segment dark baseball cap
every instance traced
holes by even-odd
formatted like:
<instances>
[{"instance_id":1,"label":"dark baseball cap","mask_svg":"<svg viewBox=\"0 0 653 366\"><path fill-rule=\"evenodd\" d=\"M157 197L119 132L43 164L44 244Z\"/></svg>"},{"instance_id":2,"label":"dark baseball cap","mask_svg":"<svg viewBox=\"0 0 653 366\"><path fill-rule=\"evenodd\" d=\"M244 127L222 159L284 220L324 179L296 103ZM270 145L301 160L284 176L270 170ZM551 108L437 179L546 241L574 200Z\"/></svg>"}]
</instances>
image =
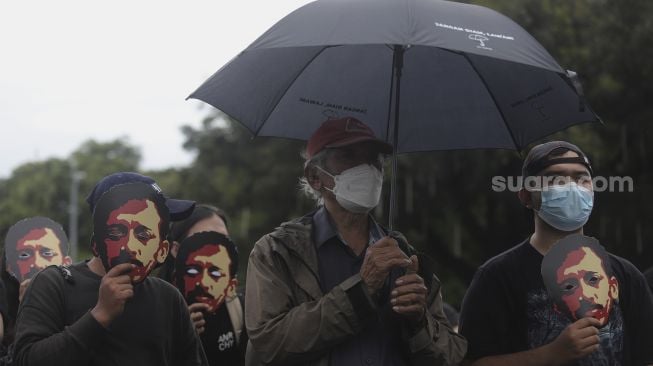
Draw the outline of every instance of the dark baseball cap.
<instances>
[{"instance_id":1,"label":"dark baseball cap","mask_svg":"<svg viewBox=\"0 0 653 366\"><path fill-rule=\"evenodd\" d=\"M190 216L195 206L195 201L182 200L167 198L163 193L161 189L151 177L132 172L118 172L107 176L101 179L95 186L86 199L92 213L96 204L102 195L113 187L119 185L139 182L149 184L164 198L170 214L171 221L180 221Z\"/></svg>"},{"instance_id":2,"label":"dark baseball cap","mask_svg":"<svg viewBox=\"0 0 653 366\"><path fill-rule=\"evenodd\" d=\"M565 141L551 141L537 145L531 149L523 163L522 172L522 176L525 177L537 175L540 172L551 165L567 163L578 163L584 165L593 176L593 171L589 160L585 153L580 148L575 145ZM563 149L567 151L571 151L576 153L579 157L558 157L550 158L550 154L554 151L559 149Z\"/></svg>"},{"instance_id":3,"label":"dark baseball cap","mask_svg":"<svg viewBox=\"0 0 653 366\"><path fill-rule=\"evenodd\" d=\"M326 148L335 148L344 147L353 144L368 141L374 142L378 147L379 151L385 154L391 154L393 150L391 145L377 138L372 130L362 122L352 117L347 117L340 119L331 119L324 122L321 125L308 140L307 145L306 152L309 159L319 152Z\"/></svg>"}]
</instances>

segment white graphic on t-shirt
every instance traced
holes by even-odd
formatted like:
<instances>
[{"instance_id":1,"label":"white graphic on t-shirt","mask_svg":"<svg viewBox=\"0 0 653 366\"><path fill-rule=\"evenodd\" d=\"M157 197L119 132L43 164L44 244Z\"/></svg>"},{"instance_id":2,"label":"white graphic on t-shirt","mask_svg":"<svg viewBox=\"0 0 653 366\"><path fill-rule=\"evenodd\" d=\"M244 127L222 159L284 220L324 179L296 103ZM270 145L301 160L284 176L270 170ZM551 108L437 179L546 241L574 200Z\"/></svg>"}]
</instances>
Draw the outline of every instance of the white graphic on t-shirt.
<instances>
[{"instance_id":1,"label":"white graphic on t-shirt","mask_svg":"<svg viewBox=\"0 0 653 366\"><path fill-rule=\"evenodd\" d=\"M235 339L234 335L232 331L230 331L226 333L219 336L218 341L218 347L220 351L223 351L229 348L233 347L234 343L235 343Z\"/></svg>"},{"instance_id":2,"label":"white graphic on t-shirt","mask_svg":"<svg viewBox=\"0 0 653 366\"><path fill-rule=\"evenodd\" d=\"M545 289L541 289L530 291L527 296L528 343L531 349L540 347L553 341L571 323L567 316L554 310L554 306ZM598 350L583 358L576 361L575 366L622 366L624 333L623 324L623 318L619 304L615 304L608 324L599 330L600 346Z\"/></svg>"}]
</instances>

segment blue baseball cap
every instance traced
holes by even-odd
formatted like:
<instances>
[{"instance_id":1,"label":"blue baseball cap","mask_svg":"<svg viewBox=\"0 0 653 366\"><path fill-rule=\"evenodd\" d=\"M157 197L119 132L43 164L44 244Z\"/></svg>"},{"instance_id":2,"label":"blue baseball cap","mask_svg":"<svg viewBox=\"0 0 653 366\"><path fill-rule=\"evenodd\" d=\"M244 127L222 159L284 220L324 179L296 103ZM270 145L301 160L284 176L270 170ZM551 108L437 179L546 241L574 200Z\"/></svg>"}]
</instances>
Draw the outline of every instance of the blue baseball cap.
<instances>
[{"instance_id":1,"label":"blue baseball cap","mask_svg":"<svg viewBox=\"0 0 653 366\"><path fill-rule=\"evenodd\" d=\"M195 206L195 201L182 200L167 198L163 193L161 189L151 177L132 172L118 172L107 176L101 179L95 186L86 199L92 213L96 204L102 195L110 189L115 186L123 184L141 182L151 186L164 198L170 214L170 221L181 221L191 215Z\"/></svg>"}]
</instances>

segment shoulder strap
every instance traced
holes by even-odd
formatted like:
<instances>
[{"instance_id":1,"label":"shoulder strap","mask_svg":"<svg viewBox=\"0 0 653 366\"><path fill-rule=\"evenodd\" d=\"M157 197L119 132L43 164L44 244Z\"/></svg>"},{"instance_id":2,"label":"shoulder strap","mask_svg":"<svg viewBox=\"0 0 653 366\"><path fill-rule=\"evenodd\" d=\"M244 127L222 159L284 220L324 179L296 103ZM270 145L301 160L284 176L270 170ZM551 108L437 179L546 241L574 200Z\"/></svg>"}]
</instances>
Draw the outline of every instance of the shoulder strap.
<instances>
[{"instance_id":1,"label":"shoulder strap","mask_svg":"<svg viewBox=\"0 0 653 366\"><path fill-rule=\"evenodd\" d=\"M239 344L240 337L244 326L243 315L243 308L239 297L237 295L230 299L224 302L227 309L228 313L230 319L236 335L236 343Z\"/></svg>"},{"instance_id":2,"label":"shoulder strap","mask_svg":"<svg viewBox=\"0 0 653 366\"><path fill-rule=\"evenodd\" d=\"M74 292L75 288L75 279L73 275L74 265L72 266L61 265L56 267L58 270L64 281L64 283L62 287L63 291L63 296L64 308L67 309L69 300L75 296ZM70 318L70 314L66 314L65 319L67 325L72 324L75 319Z\"/></svg>"},{"instance_id":3,"label":"shoulder strap","mask_svg":"<svg viewBox=\"0 0 653 366\"><path fill-rule=\"evenodd\" d=\"M74 284L75 280L71 271L71 266L61 265L56 267L61 275L65 282L72 284Z\"/></svg>"}]
</instances>

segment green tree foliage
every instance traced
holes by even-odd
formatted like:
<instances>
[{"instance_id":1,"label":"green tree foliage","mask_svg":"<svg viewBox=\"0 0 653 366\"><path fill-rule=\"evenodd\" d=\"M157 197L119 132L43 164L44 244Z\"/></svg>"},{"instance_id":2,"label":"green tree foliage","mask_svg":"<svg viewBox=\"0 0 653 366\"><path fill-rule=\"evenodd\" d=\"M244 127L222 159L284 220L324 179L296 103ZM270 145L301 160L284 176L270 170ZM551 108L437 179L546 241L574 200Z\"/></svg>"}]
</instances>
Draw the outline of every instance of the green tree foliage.
<instances>
[{"instance_id":1,"label":"green tree foliage","mask_svg":"<svg viewBox=\"0 0 653 366\"><path fill-rule=\"evenodd\" d=\"M230 232L240 247L244 270L249 252L258 238L271 231L282 222L311 209L314 205L298 193L298 179L301 175L303 161L299 155L304 143L297 141L269 138L257 138L253 140L248 130L219 113L205 119L199 130L188 126L182 128L186 138L185 148L197 154L195 160L190 167L178 171L152 172L169 194L219 206L227 212L230 218L229 227Z\"/></svg>"},{"instance_id":2,"label":"green tree foliage","mask_svg":"<svg viewBox=\"0 0 653 366\"><path fill-rule=\"evenodd\" d=\"M446 151L400 155L398 175L398 211L396 227L407 235L412 244L429 255L435 262L438 274L445 283L444 289L446 297L455 303L460 300L478 265L488 258L506 249L525 238L529 229L528 217L520 206L515 194L510 192L493 192L491 184L493 176L511 176L520 172L520 160L517 152L499 151ZM386 223L386 214L378 218Z\"/></svg>"},{"instance_id":3,"label":"green tree foliage","mask_svg":"<svg viewBox=\"0 0 653 366\"><path fill-rule=\"evenodd\" d=\"M653 1L638 0L478 0L472 2L498 10L516 21L542 43L564 68L577 71L584 86L586 97L606 124L576 126L548 138L569 140L584 149L593 160L596 174L604 176L631 176L635 184L633 193L595 193L595 210L586 229L587 234L595 236L612 252L626 257L642 269L653 265L652 237L653 174L649 168L653 159L650 97L653 93L653 49L650 45L653 34ZM520 176L521 158L519 153L508 151L451 151L400 155L398 176L399 210L395 227L407 234L411 243L431 256L444 283L444 295L450 303L459 304L475 269L485 261L525 239L533 231L531 214L519 204L515 193L493 191L492 176ZM197 156L188 167L149 172L168 195L218 205L230 215L230 231L241 249L241 280L246 269L247 255L256 240L282 222L311 211L315 204L298 193L298 177L302 175L301 150L304 142L274 138L252 138L248 130L218 112L207 117L199 128L184 127L185 148ZM90 235L90 215L83 199L100 177L116 171L137 170L140 159L139 151L123 139L106 143L90 141L81 146L67 161L56 159L26 164L15 170L10 178L0 181L0 228L3 232L18 219L39 214L66 224L72 160L77 170L85 173L80 185L80 240L83 248ZM375 210L376 217L383 224L387 223L389 184L386 180L384 204Z\"/></svg>"},{"instance_id":4,"label":"green tree foliage","mask_svg":"<svg viewBox=\"0 0 653 366\"><path fill-rule=\"evenodd\" d=\"M588 232L596 236L612 251L630 258L641 267L652 265L650 248L645 239L653 237L653 231L647 223L651 218L649 207L653 204L652 176L649 168L653 154L650 144L653 140L652 111L649 106L653 88L653 65L650 61L653 56L650 41L653 37L653 2L637 0L618 1L596 0L559 1L549 0L530 0L517 2L504 0L478 2L503 12L514 19L535 36L557 59L562 66L579 71L589 101L605 122L604 126L581 126L559 135L577 143L589 151L595 164L595 173L604 176L631 176L635 184L635 193L600 193L596 195L596 208Z\"/></svg>"},{"instance_id":5,"label":"green tree foliage","mask_svg":"<svg viewBox=\"0 0 653 366\"><path fill-rule=\"evenodd\" d=\"M91 216L85 198L97 181L104 176L117 171L136 171L140 160L140 152L123 139L113 141L104 143L90 140L84 143L65 160L54 158L39 162L27 163L14 170L8 179L0 181L0 237L4 245L4 238L9 227L22 218L34 216L47 216L60 223L68 234L69 220L70 190L74 169L80 176L78 209L79 215L79 246L81 254L77 260L88 254L88 244L92 233L91 224Z\"/></svg>"},{"instance_id":6,"label":"green tree foliage","mask_svg":"<svg viewBox=\"0 0 653 366\"><path fill-rule=\"evenodd\" d=\"M0 235L3 242L8 228L20 219L33 216L47 216L58 222L63 224L67 222L67 208L69 192L69 166L66 161L59 159L50 159L45 161L29 163L23 165L14 170L11 177L0 182Z\"/></svg>"},{"instance_id":7,"label":"green tree foliage","mask_svg":"<svg viewBox=\"0 0 653 366\"><path fill-rule=\"evenodd\" d=\"M122 138L108 142L99 142L92 140L85 142L76 150L72 154L69 161L75 165L75 169L81 173L81 178L79 186L79 199L78 203L79 221L79 246L80 250L87 250L89 246L90 240L92 233L92 217L85 199L99 180L103 177L112 173L122 171L137 171L141 158L141 154L137 147L131 145L127 138Z\"/></svg>"}]
</instances>

